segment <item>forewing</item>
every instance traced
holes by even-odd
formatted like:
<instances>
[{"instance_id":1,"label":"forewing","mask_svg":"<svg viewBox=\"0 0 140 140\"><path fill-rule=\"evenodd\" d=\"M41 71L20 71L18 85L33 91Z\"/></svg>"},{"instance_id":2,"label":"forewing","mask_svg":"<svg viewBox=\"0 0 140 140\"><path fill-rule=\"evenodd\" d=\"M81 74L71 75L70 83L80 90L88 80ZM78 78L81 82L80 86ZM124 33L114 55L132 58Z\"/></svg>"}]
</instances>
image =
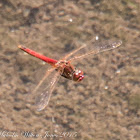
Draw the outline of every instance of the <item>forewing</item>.
<instances>
[{"instance_id":1,"label":"forewing","mask_svg":"<svg viewBox=\"0 0 140 140\"><path fill-rule=\"evenodd\" d=\"M68 55L68 57L66 56L65 58L69 58L69 61L72 61L76 59L80 59L86 57L88 55L94 55L102 52L107 51L114 49L118 47L122 44L122 41L120 41L110 42L112 41L105 43L95 43L93 44L92 42L86 45L85 44L76 50L75 50Z\"/></svg>"}]
</instances>

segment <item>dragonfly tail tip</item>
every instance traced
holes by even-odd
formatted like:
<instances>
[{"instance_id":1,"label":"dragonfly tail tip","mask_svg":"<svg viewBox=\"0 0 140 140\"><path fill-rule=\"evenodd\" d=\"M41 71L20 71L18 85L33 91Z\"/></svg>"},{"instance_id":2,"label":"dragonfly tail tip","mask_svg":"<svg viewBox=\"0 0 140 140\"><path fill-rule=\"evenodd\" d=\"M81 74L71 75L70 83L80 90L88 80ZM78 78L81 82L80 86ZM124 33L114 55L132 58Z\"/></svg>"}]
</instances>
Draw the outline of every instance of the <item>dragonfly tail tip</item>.
<instances>
[{"instance_id":1,"label":"dragonfly tail tip","mask_svg":"<svg viewBox=\"0 0 140 140\"><path fill-rule=\"evenodd\" d=\"M18 48L21 48L21 45L18 45Z\"/></svg>"},{"instance_id":2,"label":"dragonfly tail tip","mask_svg":"<svg viewBox=\"0 0 140 140\"><path fill-rule=\"evenodd\" d=\"M22 49L26 49L27 48L21 45L18 45L18 48Z\"/></svg>"}]
</instances>

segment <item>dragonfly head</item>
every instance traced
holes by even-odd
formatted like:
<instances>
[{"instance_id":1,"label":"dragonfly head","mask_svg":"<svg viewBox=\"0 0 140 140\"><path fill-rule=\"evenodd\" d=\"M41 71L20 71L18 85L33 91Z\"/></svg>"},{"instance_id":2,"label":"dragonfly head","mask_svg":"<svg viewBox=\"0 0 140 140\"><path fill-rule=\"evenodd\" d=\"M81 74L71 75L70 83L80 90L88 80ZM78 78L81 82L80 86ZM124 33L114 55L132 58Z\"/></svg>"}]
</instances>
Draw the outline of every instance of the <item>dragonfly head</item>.
<instances>
[{"instance_id":1,"label":"dragonfly head","mask_svg":"<svg viewBox=\"0 0 140 140\"><path fill-rule=\"evenodd\" d=\"M84 78L83 71L76 69L73 74L73 79L74 81L79 82Z\"/></svg>"}]
</instances>

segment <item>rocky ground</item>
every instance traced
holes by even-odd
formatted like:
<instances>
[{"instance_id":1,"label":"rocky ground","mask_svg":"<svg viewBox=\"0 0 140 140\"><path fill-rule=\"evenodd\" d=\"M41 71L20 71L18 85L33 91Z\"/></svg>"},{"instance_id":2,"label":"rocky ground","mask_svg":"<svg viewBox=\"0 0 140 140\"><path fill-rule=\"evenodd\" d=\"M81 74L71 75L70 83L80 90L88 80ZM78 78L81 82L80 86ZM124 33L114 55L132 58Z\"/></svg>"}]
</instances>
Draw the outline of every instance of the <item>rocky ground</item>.
<instances>
[{"instance_id":1,"label":"rocky ground","mask_svg":"<svg viewBox=\"0 0 140 140\"><path fill-rule=\"evenodd\" d=\"M17 0L0 0L0 87L0 139L28 139L53 139L57 140L62 139L66 140L70 139L91 140L140 140L140 135L140 64L140 4L140 0L121 0L117 1L105 0L38 0ZM78 47L83 43L87 44L93 39L98 36L100 42L112 40L122 40L123 44L117 49L94 56L89 57L80 61L73 63L79 68L83 70L85 74L85 78L79 84L61 77L53 92L51 99L47 108L40 112L35 110L33 100L28 101L29 93L37 85L48 65L44 66L42 62L24 53L16 47L20 44L22 44L51 58L62 58L67 53Z\"/></svg>"}]
</instances>

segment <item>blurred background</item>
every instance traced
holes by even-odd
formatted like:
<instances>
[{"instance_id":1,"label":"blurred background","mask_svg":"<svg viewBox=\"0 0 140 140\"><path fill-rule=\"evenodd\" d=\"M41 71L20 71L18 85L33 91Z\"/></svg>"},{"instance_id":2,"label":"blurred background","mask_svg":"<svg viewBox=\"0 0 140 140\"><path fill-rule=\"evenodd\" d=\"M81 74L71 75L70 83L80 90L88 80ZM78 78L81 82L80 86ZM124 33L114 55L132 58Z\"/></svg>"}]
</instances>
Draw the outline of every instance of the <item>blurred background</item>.
<instances>
[{"instance_id":1,"label":"blurred background","mask_svg":"<svg viewBox=\"0 0 140 140\"><path fill-rule=\"evenodd\" d=\"M1 139L39 139L53 139L57 140L62 139L66 140L70 139L91 140L140 140L140 50L140 0L120 0L116 1L106 0L26 0L0 0L0 135ZM65 54L79 47L83 43L87 44L98 36L101 42L113 40L122 40L122 45L117 49L100 54L95 56L91 56L74 63L76 67L84 71L86 77L79 83L74 82L61 77L54 90L48 106L45 110L39 112L34 109L34 101L28 102L28 95L38 83L49 66L44 64L39 60L23 53L17 46L22 44L49 57L58 59L62 58ZM14 133L18 136L13 137Z\"/></svg>"}]
</instances>

